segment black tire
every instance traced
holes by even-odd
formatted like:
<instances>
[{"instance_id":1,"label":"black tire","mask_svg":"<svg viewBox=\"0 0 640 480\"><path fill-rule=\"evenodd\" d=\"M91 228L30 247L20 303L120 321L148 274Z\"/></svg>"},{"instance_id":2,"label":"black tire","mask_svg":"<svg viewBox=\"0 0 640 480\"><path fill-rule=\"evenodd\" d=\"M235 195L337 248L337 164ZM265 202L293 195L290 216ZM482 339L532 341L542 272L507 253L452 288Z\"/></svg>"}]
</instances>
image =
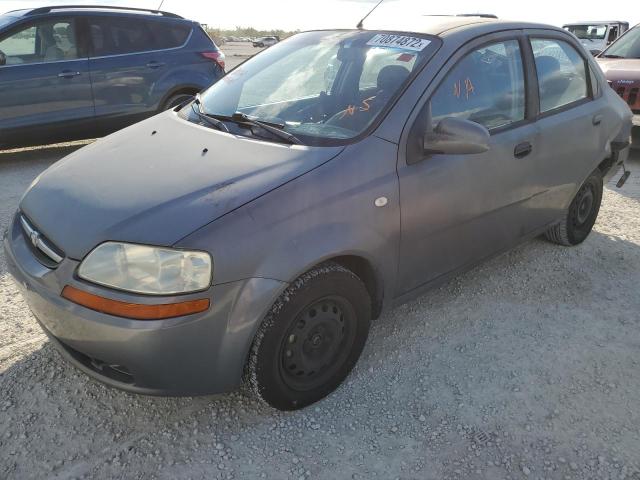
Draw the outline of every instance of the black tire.
<instances>
[{"instance_id":1,"label":"black tire","mask_svg":"<svg viewBox=\"0 0 640 480\"><path fill-rule=\"evenodd\" d=\"M276 409L287 411L303 408L327 396L339 386L355 366L367 339L371 317L371 299L362 281L352 272L333 262L327 262L310 270L293 282L277 300L263 321L256 334L245 369L245 381L255 396Z\"/></svg>"},{"instance_id":2,"label":"black tire","mask_svg":"<svg viewBox=\"0 0 640 480\"><path fill-rule=\"evenodd\" d=\"M168 98L163 104L160 111L165 111L177 107L177 106L192 100L196 94L186 93L177 93Z\"/></svg>"},{"instance_id":3,"label":"black tire","mask_svg":"<svg viewBox=\"0 0 640 480\"><path fill-rule=\"evenodd\" d=\"M603 180L600 171L596 169L587 179L578 191L561 222L551 227L545 234L546 238L550 241L565 246L574 246L580 244L588 237L595 223L600 209L603 192Z\"/></svg>"}]
</instances>

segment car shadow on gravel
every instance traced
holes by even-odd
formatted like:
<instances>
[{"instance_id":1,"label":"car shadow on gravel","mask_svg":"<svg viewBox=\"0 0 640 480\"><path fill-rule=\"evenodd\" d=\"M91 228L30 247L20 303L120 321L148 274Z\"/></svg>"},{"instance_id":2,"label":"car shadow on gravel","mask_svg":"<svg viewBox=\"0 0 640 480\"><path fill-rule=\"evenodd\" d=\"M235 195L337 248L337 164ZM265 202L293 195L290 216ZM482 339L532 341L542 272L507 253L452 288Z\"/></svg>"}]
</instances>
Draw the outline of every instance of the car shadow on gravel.
<instances>
[{"instance_id":1,"label":"car shadow on gravel","mask_svg":"<svg viewBox=\"0 0 640 480\"><path fill-rule=\"evenodd\" d=\"M571 459L578 447L591 455L617 455L619 465L632 461L639 425L629 420L628 405L636 401L640 386L634 356L640 343L637 286L640 282L640 237L631 242L595 231L581 247L566 249L537 239L499 257L406 304L383 314L374 324L361 360L347 382L327 399L298 413L275 412L241 393L193 398L163 398L134 395L104 386L67 364L49 343L19 359L0 375L0 478L82 477L112 477L120 475L125 465L129 476L154 472L167 479L187 470L203 475L231 468L256 478L263 467L250 461L259 450L262 463L294 455L305 444L312 459L314 444L338 450L313 478L337 478L330 473L340 471L350 478L354 462L371 462L370 469L385 468L391 478L402 472L396 461L429 463L435 479L454 474L455 464L475 461L470 442L482 437L492 448L491 458L519 458L540 442L553 444L553 460L540 449L540 461L527 459L527 469L544 470L543 460L556 462L558 454ZM389 458L370 445L380 443L398 449ZM489 468L495 475L509 475L498 461ZM576 478L593 478L583 473ZM562 462L558 469L570 469Z\"/></svg>"}]
</instances>

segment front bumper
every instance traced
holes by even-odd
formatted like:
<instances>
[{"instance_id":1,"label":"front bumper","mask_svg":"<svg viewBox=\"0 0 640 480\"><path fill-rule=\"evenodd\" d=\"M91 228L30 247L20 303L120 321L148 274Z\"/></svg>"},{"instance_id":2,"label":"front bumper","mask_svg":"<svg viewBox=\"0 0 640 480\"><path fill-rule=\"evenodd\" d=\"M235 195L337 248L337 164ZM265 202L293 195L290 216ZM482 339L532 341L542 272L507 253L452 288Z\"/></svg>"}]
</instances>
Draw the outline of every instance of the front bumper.
<instances>
[{"instance_id":1,"label":"front bumper","mask_svg":"<svg viewBox=\"0 0 640 480\"><path fill-rule=\"evenodd\" d=\"M259 323L286 284L272 279L255 278L213 286L207 292L186 296L162 298L162 303L207 297L211 300L211 309L200 314L157 321L130 320L97 312L70 302L59 295L63 287L68 284L95 294L105 296L118 300L139 303L152 303L159 300L152 297L125 294L91 285L74 278L78 261L66 259L55 269L47 268L38 261L26 243L22 230L14 220L3 242L9 271L16 281L28 305L42 327L65 358L89 375L107 384L132 392L155 395L199 395L225 392L239 387L247 354Z\"/></svg>"}]
</instances>

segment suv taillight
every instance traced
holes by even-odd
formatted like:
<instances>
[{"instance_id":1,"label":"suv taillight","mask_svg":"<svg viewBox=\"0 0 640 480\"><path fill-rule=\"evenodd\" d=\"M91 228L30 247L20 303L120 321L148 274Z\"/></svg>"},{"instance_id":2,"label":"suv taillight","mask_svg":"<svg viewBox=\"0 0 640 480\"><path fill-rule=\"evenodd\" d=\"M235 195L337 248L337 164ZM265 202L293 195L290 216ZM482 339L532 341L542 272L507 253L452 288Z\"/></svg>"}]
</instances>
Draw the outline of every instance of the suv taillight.
<instances>
[{"instance_id":1,"label":"suv taillight","mask_svg":"<svg viewBox=\"0 0 640 480\"><path fill-rule=\"evenodd\" d=\"M225 68L225 55L220 51L208 51L206 52L201 52L201 55L206 58L215 62L224 70Z\"/></svg>"}]
</instances>

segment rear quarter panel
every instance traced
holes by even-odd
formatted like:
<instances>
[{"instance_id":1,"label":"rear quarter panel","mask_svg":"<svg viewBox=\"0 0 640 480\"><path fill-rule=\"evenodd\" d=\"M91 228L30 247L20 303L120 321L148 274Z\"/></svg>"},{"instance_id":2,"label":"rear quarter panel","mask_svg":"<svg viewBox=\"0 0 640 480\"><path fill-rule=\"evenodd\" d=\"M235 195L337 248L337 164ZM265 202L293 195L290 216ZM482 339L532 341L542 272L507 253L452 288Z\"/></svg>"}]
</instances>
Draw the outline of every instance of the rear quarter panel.
<instances>
[{"instance_id":1,"label":"rear quarter panel","mask_svg":"<svg viewBox=\"0 0 640 480\"><path fill-rule=\"evenodd\" d=\"M207 88L224 76L224 70L210 60L203 57L200 53L219 49L202 29L199 24L191 22L192 31L185 45L181 48L173 50L167 50L163 56L163 60L166 64L163 74L160 78L152 87L152 97L155 101L153 107L154 111L159 109L170 96L179 91L187 89L195 91L201 91Z\"/></svg>"}]
</instances>

